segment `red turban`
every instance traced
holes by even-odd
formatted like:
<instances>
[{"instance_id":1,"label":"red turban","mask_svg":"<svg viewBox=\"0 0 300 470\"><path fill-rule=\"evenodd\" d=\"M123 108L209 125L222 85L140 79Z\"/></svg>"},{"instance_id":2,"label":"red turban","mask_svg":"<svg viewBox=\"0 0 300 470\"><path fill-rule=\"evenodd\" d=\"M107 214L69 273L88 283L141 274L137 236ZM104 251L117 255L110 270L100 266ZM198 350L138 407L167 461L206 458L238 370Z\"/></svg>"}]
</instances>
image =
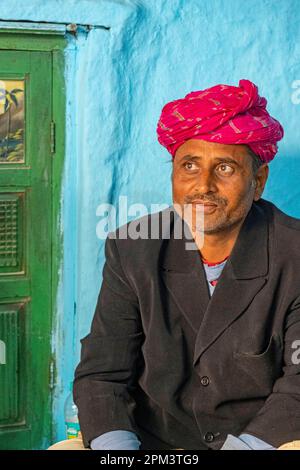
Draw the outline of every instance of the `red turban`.
<instances>
[{"instance_id":1,"label":"red turban","mask_svg":"<svg viewBox=\"0 0 300 470\"><path fill-rule=\"evenodd\" d=\"M259 156L264 163L272 160L278 150L277 143L284 136L284 131L280 123L268 113L266 109L267 99L258 95L258 87L249 80L241 79L238 87L220 84L206 89L189 93L184 98L169 102L163 107L157 127L158 141L174 156L179 146L189 139L201 139L208 141L226 144L247 144L255 154Z\"/></svg>"}]
</instances>

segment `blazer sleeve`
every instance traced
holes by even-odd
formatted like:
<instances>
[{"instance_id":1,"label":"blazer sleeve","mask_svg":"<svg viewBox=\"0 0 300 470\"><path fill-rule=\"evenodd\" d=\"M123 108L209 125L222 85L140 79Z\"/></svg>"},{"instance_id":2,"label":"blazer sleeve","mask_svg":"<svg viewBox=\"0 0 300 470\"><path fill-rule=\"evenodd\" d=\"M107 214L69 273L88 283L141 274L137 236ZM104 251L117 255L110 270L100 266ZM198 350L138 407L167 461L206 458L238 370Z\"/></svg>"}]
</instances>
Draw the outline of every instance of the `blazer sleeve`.
<instances>
[{"instance_id":1,"label":"blazer sleeve","mask_svg":"<svg viewBox=\"0 0 300 470\"><path fill-rule=\"evenodd\" d=\"M275 381L272 392L266 400L263 406L242 432L251 434L267 442L277 448L281 445L300 438L300 295L291 305L285 319L283 345L283 354L282 375Z\"/></svg>"},{"instance_id":2,"label":"blazer sleeve","mask_svg":"<svg viewBox=\"0 0 300 470\"><path fill-rule=\"evenodd\" d=\"M84 445L89 448L91 440L109 431L121 429L134 432L139 438L139 434L134 418L134 412L136 405L131 393L135 385L138 372L138 366L144 335L141 322L138 298L128 280L122 267L115 239L110 237L111 232L105 240L105 263L103 269L103 277L89 334L81 340L81 354L80 361L75 370L74 377L73 391L74 401L78 408L78 417Z\"/></svg>"}]
</instances>

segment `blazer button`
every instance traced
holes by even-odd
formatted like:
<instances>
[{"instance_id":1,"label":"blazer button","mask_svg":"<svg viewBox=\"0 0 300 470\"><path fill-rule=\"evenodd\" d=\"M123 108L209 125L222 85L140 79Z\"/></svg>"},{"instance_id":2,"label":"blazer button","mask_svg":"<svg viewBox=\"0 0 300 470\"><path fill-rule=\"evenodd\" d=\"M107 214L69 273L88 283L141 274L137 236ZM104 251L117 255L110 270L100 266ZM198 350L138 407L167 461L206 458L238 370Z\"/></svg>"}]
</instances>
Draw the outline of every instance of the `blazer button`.
<instances>
[{"instance_id":1,"label":"blazer button","mask_svg":"<svg viewBox=\"0 0 300 470\"><path fill-rule=\"evenodd\" d=\"M204 440L207 442L212 442L214 439L214 434L211 432L207 432L204 436Z\"/></svg>"},{"instance_id":2,"label":"blazer button","mask_svg":"<svg viewBox=\"0 0 300 470\"><path fill-rule=\"evenodd\" d=\"M200 381L203 386L208 386L210 382L209 377L206 376L202 376Z\"/></svg>"}]
</instances>

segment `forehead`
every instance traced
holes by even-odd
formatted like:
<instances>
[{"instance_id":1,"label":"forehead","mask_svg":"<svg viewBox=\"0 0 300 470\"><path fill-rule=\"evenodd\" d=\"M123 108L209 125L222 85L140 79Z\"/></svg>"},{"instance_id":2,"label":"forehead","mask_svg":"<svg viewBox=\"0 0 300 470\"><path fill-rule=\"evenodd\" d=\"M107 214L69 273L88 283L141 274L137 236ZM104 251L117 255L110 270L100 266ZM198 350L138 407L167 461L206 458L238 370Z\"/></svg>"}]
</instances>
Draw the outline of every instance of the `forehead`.
<instances>
[{"instance_id":1,"label":"forehead","mask_svg":"<svg viewBox=\"0 0 300 470\"><path fill-rule=\"evenodd\" d=\"M190 139L183 143L176 151L174 161L180 161L187 157L187 156L213 159L219 157L229 157L237 161L238 163L247 165L252 158L249 152L247 145L241 144L222 144L214 142L210 142L199 139Z\"/></svg>"}]
</instances>

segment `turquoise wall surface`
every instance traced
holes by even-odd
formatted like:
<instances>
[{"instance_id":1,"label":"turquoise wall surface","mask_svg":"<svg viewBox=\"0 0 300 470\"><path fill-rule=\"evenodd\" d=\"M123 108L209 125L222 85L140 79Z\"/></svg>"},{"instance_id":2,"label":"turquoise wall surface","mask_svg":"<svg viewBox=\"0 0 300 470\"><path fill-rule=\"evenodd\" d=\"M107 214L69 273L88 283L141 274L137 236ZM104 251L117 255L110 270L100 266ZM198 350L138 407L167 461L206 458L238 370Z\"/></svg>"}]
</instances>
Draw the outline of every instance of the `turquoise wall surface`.
<instances>
[{"instance_id":1,"label":"turquoise wall surface","mask_svg":"<svg viewBox=\"0 0 300 470\"><path fill-rule=\"evenodd\" d=\"M58 317L53 339L53 347L57 360L58 373L54 399L55 439L64 439L63 404L79 357L80 345L79 340L88 333L101 281L104 258L104 239L99 239L96 229L100 220L99 205L103 203L117 205L120 196L128 197L127 204L142 203L152 212L150 204L171 204L170 155L156 141L156 125L162 106L168 101L182 97L189 92L222 83L237 85L240 78L250 79L258 85L260 93L268 99L268 109L282 124L285 130L285 137L279 144L279 152L270 165L270 174L263 197L272 201L290 215L300 217L300 173L299 156L300 88L300 5L298 0L149 0L142 1L100 0L6 0L0 2L2 21L26 21L90 25L90 32L79 32L76 38L69 34L65 73L67 96L66 125L66 152L62 198L62 229L64 233L64 257L61 269L57 305ZM127 215L129 220L142 214L134 211Z\"/></svg>"}]
</instances>

